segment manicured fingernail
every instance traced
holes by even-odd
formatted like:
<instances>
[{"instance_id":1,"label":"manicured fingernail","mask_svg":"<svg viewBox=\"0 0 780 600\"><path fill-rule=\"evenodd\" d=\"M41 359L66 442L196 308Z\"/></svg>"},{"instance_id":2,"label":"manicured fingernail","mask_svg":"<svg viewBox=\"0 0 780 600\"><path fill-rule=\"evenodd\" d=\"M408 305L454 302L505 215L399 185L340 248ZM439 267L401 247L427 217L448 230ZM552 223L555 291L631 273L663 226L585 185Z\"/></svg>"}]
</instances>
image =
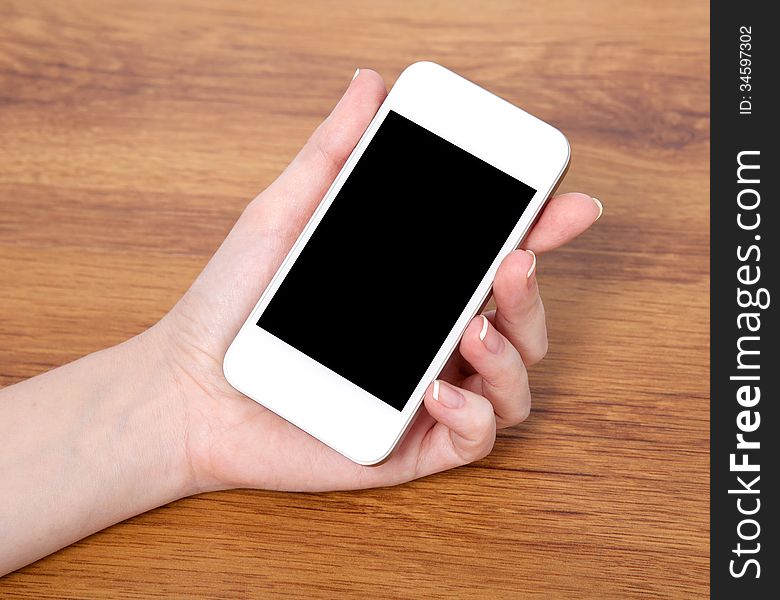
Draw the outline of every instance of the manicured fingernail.
<instances>
[{"instance_id":1,"label":"manicured fingernail","mask_svg":"<svg viewBox=\"0 0 780 600\"><path fill-rule=\"evenodd\" d=\"M447 384L436 380L433 387L433 399L448 408L461 408L465 403L465 399L463 395L455 389Z\"/></svg>"},{"instance_id":2,"label":"manicured fingernail","mask_svg":"<svg viewBox=\"0 0 780 600\"><path fill-rule=\"evenodd\" d=\"M488 319L484 315L480 315L482 319L482 328L480 332L479 337L487 349L489 351L494 354L498 354L503 348L503 340L498 332L495 328L491 327Z\"/></svg>"},{"instance_id":3,"label":"manicured fingernail","mask_svg":"<svg viewBox=\"0 0 780 600\"><path fill-rule=\"evenodd\" d=\"M594 222L599 220L603 213L603 206L601 202L597 198L593 197L592 198L592 199L597 206L599 211L597 216Z\"/></svg>"},{"instance_id":4,"label":"manicured fingernail","mask_svg":"<svg viewBox=\"0 0 780 600\"><path fill-rule=\"evenodd\" d=\"M352 78L353 82L358 75L360 71L359 67L355 72Z\"/></svg>"},{"instance_id":5,"label":"manicured fingernail","mask_svg":"<svg viewBox=\"0 0 780 600\"><path fill-rule=\"evenodd\" d=\"M527 280L531 279L535 272L537 264L537 258L534 252L530 250L525 250L532 258L532 263L527 273Z\"/></svg>"}]
</instances>

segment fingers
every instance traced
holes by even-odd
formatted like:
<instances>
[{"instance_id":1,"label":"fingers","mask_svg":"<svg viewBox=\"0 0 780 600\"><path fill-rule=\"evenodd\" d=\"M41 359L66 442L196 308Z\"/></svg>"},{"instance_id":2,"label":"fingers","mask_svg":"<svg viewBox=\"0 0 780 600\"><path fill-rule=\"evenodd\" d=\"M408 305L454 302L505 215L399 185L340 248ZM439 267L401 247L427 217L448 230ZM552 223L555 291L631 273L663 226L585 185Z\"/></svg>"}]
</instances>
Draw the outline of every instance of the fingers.
<instances>
[{"instance_id":1,"label":"fingers","mask_svg":"<svg viewBox=\"0 0 780 600\"><path fill-rule=\"evenodd\" d=\"M476 371L465 380L461 389L439 380L429 387L424 399L426 410L437 422L426 434L414 457L413 477L420 477L480 459L489 453L495 441L496 428L513 425L525 419L529 413L531 400L525 365L537 363L547 351L547 336L544 311L536 279L536 254L553 249L573 239L584 231L601 216L603 209L599 201L585 194L569 193L551 199L523 247L530 249L514 251L502 262L495 279L493 291L497 306L496 313L475 318L465 332L459 348L461 355Z\"/></svg>"},{"instance_id":2,"label":"fingers","mask_svg":"<svg viewBox=\"0 0 780 600\"><path fill-rule=\"evenodd\" d=\"M258 205L254 219L271 232L294 239L323 197L364 132L387 94L383 80L379 74L363 68L351 82L344 95L327 118L319 126L296 157L280 177L255 200Z\"/></svg>"},{"instance_id":3,"label":"fingers","mask_svg":"<svg viewBox=\"0 0 780 600\"><path fill-rule=\"evenodd\" d=\"M589 228L602 215L603 209L600 201L585 194L579 193L567 193L552 198L547 204L542 214L522 246L538 253L546 252L558 247L572 240Z\"/></svg>"},{"instance_id":4,"label":"fingers","mask_svg":"<svg viewBox=\"0 0 780 600\"><path fill-rule=\"evenodd\" d=\"M424 399L426 410L438 423L429 431L418 467L417 477L475 461L485 456L492 450L496 433L496 420L493 407L487 399L477 394L438 380L427 389Z\"/></svg>"},{"instance_id":5,"label":"fingers","mask_svg":"<svg viewBox=\"0 0 780 600\"><path fill-rule=\"evenodd\" d=\"M537 261L535 254L524 250L517 250L508 255L502 262L494 280L493 293L497 308L493 320L496 327L518 351L525 366L532 366L544 357L548 348L548 341L544 309L536 279Z\"/></svg>"},{"instance_id":6,"label":"fingers","mask_svg":"<svg viewBox=\"0 0 780 600\"><path fill-rule=\"evenodd\" d=\"M463 356L476 370L476 374L466 379L462 385L465 389L486 397L491 404L496 417L497 427L501 428L515 425L526 419L530 411L531 399L526 369L519 353L512 343L493 326L485 316L479 316L472 320L464 333L460 346L460 351Z\"/></svg>"},{"instance_id":7,"label":"fingers","mask_svg":"<svg viewBox=\"0 0 780 600\"><path fill-rule=\"evenodd\" d=\"M479 460L491 451L495 442L497 427L506 427L520 422L528 416L530 409L530 394L526 372L519 354L509 341L483 316L473 319L464 335L460 348L461 353L478 372L466 380L461 388L440 380L435 381L426 391L424 401L426 412L436 422L425 434L421 440L407 439L406 448L413 446L411 453L400 452L395 461L386 465L388 469L399 472L405 480L424 476ZM399 463L407 466L398 468Z\"/></svg>"}]
</instances>

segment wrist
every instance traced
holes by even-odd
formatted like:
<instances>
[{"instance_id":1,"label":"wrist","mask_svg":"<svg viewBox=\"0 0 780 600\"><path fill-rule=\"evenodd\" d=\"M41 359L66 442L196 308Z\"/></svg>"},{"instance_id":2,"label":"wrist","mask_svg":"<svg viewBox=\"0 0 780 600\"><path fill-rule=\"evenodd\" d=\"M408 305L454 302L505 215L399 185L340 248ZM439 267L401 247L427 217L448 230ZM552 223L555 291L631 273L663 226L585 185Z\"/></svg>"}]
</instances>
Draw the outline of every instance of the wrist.
<instances>
[{"instance_id":1,"label":"wrist","mask_svg":"<svg viewBox=\"0 0 780 600\"><path fill-rule=\"evenodd\" d=\"M186 424L183 402L167 352L165 340L155 325L141 334L105 351L112 366L110 370L122 384L113 386L113 398L108 404L109 431L117 431L117 468L122 468L133 488L127 492L136 498L135 514L192 494L197 491L188 458L186 443Z\"/></svg>"},{"instance_id":2,"label":"wrist","mask_svg":"<svg viewBox=\"0 0 780 600\"><path fill-rule=\"evenodd\" d=\"M181 310L176 308L153 327L126 343L131 356L141 354L147 361L142 370L151 374L148 395L153 398L152 409L158 418L153 435L154 442L159 445L171 482L175 482L174 491L181 497L233 487L225 482L219 469L212 464L211 455L214 433L232 425L223 418L225 402L231 402L229 386L223 377L221 361L201 346L196 336L191 335L190 322L181 316Z\"/></svg>"}]
</instances>

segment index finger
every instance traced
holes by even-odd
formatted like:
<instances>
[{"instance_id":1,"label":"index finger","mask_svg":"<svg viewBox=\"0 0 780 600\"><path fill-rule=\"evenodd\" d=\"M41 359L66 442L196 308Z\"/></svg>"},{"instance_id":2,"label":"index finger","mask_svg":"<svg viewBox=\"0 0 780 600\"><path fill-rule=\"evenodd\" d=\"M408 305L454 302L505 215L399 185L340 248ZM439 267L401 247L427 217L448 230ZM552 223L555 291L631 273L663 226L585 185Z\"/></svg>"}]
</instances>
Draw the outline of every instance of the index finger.
<instances>
[{"instance_id":1,"label":"index finger","mask_svg":"<svg viewBox=\"0 0 780 600\"><path fill-rule=\"evenodd\" d=\"M570 241L588 229L594 222L600 218L603 211L603 207L600 201L586 194L580 193L565 193L550 199L542 214L526 239L523 248L529 249L536 253L542 253L556 248Z\"/></svg>"}]
</instances>

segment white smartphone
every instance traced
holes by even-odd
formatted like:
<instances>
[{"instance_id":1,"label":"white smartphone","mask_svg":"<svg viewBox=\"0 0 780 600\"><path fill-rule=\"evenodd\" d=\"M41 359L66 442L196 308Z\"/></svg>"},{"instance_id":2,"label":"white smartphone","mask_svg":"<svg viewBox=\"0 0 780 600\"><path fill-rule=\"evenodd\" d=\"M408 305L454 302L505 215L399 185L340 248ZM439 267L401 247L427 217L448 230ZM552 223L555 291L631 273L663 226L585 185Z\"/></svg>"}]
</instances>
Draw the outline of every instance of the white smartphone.
<instances>
[{"instance_id":1,"label":"white smartphone","mask_svg":"<svg viewBox=\"0 0 780 600\"><path fill-rule=\"evenodd\" d=\"M438 375L457 346L465 327L484 305L500 261L522 241L567 168L570 152L565 136L551 126L437 64L420 61L403 72L226 353L223 372L232 386L355 462L369 466L383 461L400 441L422 403L426 388Z\"/></svg>"}]
</instances>

